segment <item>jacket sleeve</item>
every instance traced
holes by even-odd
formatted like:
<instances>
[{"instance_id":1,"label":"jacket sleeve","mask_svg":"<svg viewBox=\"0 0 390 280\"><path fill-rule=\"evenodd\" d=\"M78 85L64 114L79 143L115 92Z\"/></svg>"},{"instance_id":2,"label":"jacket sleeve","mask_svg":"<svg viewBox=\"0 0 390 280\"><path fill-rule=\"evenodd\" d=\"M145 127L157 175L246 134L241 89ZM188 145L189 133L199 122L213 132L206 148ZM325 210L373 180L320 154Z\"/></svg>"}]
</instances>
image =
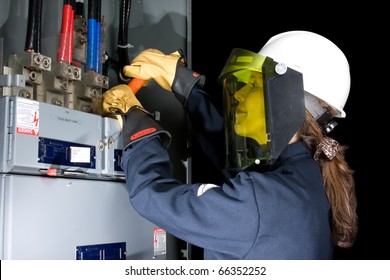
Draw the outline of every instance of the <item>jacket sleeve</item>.
<instances>
[{"instance_id":1,"label":"jacket sleeve","mask_svg":"<svg viewBox=\"0 0 390 280\"><path fill-rule=\"evenodd\" d=\"M224 136L224 120L222 114L214 104L209 94L198 86L194 86L185 103L184 108L187 112L193 128L192 132L193 136L201 146L206 155L207 155L216 167L223 169L224 167L225 148L224 143L225 143Z\"/></svg>"},{"instance_id":2,"label":"jacket sleeve","mask_svg":"<svg viewBox=\"0 0 390 280\"><path fill-rule=\"evenodd\" d=\"M246 182L247 179L237 179L239 183L250 185L244 189L225 184L220 186L209 184L184 184L171 177L169 154L155 135L141 140L133 144L123 153L122 162L122 167L126 175L126 186L129 192L130 202L140 215L179 238L195 245L228 254L234 253L241 257L249 251L257 235L258 229L258 212L256 207L254 191L251 182Z\"/></svg>"}]
</instances>

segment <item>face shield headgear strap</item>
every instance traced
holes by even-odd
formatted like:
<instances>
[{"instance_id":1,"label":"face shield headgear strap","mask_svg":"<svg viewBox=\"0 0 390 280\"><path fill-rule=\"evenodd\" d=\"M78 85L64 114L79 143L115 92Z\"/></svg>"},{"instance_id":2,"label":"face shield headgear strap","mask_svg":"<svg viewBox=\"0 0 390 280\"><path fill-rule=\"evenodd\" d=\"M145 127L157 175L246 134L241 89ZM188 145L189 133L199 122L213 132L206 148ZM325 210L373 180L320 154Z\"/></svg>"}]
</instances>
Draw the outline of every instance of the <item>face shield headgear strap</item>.
<instances>
[{"instance_id":1,"label":"face shield headgear strap","mask_svg":"<svg viewBox=\"0 0 390 280\"><path fill-rule=\"evenodd\" d=\"M219 82L223 85L224 94L225 133L226 149L226 168L240 169L255 164L272 164L281 153L304 120L305 116L302 74L259 54L241 49L234 48L219 77Z\"/></svg>"},{"instance_id":2,"label":"face shield headgear strap","mask_svg":"<svg viewBox=\"0 0 390 280\"><path fill-rule=\"evenodd\" d=\"M323 129L328 133L329 133L337 126L337 122L334 119L334 117L330 111L330 110L321 106L320 101L318 98L311 94L305 91L305 106L306 108L312 116Z\"/></svg>"}]
</instances>

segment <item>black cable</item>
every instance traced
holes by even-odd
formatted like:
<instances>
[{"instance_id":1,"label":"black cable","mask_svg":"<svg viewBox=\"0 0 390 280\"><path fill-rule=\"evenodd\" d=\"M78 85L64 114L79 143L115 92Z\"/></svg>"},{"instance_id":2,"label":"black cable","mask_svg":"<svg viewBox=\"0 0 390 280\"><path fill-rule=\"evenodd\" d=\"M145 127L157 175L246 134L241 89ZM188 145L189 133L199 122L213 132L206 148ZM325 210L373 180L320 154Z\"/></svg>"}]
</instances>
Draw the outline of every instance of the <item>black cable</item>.
<instances>
[{"instance_id":1,"label":"black cable","mask_svg":"<svg viewBox=\"0 0 390 280\"><path fill-rule=\"evenodd\" d=\"M42 14L42 0L37 0L37 6L35 10L36 15L35 19L36 21L34 33L36 34L36 37L34 41L34 46L35 52L40 53L41 53L41 32Z\"/></svg>"},{"instance_id":2,"label":"black cable","mask_svg":"<svg viewBox=\"0 0 390 280\"><path fill-rule=\"evenodd\" d=\"M36 21L35 19L36 15L35 11L37 4L37 0L29 0L28 15L27 30L25 42L25 46L24 50L27 51L34 51L34 43L35 37L34 32Z\"/></svg>"},{"instance_id":3,"label":"black cable","mask_svg":"<svg viewBox=\"0 0 390 280\"><path fill-rule=\"evenodd\" d=\"M96 20L99 22L101 22L101 0L95 0L95 10Z\"/></svg>"},{"instance_id":4,"label":"black cable","mask_svg":"<svg viewBox=\"0 0 390 280\"><path fill-rule=\"evenodd\" d=\"M88 19L96 19L96 1L94 0L89 0L88 3Z\"/></svg>"},{"instance_id":5,"label":"black cable","mask_svg":"<svg viewBox=\"0 0 390 280\"><path fill-rule=\"evenodd\" d=\"M107 52L105 52L105 55L106 59L104 63L103 64L102 71L102 75L107 76L109 75L109 71L112 69L116 71L118 71L118 61L113 58L109 56Z\"/></svg>"},{"instance_id":6,"label":"black cable","mask_svg":"<svg viewBox=\"0 0 390 280\"><path fill-rule=\"evenodd\" d=\"M84 12L85 14L84 5L84 1L77 1L75 4L75 16L83 18L85 18Z\"/></svg>"},{"instance_id":7,"label":"black cable","mask_svg":"<svg viewBox=\"0 0 390 280\"><path fill-rule=\"evenodd\" d=\"M122 0L120 8L120 18L119 23L118 38L117 43L118 41L117 51L119 66L118 74L119 78L122 82L129 82L127 81L123 81L122 71L123 67L129 64L130 62L128 54L128 35L127 37L128 31L129 21L131 4L131 0Z\"/></svg>"}]
</instances>

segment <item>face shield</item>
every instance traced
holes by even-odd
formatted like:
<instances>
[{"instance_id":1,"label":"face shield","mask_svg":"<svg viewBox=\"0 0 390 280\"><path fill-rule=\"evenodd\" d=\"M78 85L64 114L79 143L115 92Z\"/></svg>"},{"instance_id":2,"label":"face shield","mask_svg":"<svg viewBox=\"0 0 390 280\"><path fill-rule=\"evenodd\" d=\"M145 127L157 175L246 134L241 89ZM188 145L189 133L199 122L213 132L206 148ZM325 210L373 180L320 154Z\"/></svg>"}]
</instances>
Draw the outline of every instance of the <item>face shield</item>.
<instances>
[{"instance_id":1,"label":"face shield","mask_svg":"<svg viewBox=\"0 0 390 280\"><path fill-rule=\"evenodd\" d=\"M252 165L271 164L275 161L304 121L305 117L304 95L302 74L281 64L274 61L268 57L242 49L233 49L219 77L219 81L223 86L224 116L225 122L226 168L233 169L241 169Z\"/></svg>"}]
</instances>

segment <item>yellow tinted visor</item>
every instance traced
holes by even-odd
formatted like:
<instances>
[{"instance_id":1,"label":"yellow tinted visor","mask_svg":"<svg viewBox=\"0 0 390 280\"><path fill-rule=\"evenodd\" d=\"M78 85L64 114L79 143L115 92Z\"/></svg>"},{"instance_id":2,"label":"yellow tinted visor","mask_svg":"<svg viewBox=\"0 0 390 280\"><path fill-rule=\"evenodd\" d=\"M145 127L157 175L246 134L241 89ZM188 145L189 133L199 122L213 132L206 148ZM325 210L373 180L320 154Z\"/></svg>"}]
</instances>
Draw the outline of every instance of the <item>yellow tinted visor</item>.
<instances>
[{"instance_id":1,"label":"yellow tinted visor","mask_svg":"<svg viewBox=\"0 0 390 280\"><path fill-rule=\"evenodd\" d=\"M223 85L223 89L226 153L226 168L242 168L255 164L271 164L275 161L291 139L305 119L305 105L304 100L303 77L300 72L287 68L283 71L278 71L278 62L268 57L242 49L233 49L217 80Z\"/></svg>"}]
</instances>

